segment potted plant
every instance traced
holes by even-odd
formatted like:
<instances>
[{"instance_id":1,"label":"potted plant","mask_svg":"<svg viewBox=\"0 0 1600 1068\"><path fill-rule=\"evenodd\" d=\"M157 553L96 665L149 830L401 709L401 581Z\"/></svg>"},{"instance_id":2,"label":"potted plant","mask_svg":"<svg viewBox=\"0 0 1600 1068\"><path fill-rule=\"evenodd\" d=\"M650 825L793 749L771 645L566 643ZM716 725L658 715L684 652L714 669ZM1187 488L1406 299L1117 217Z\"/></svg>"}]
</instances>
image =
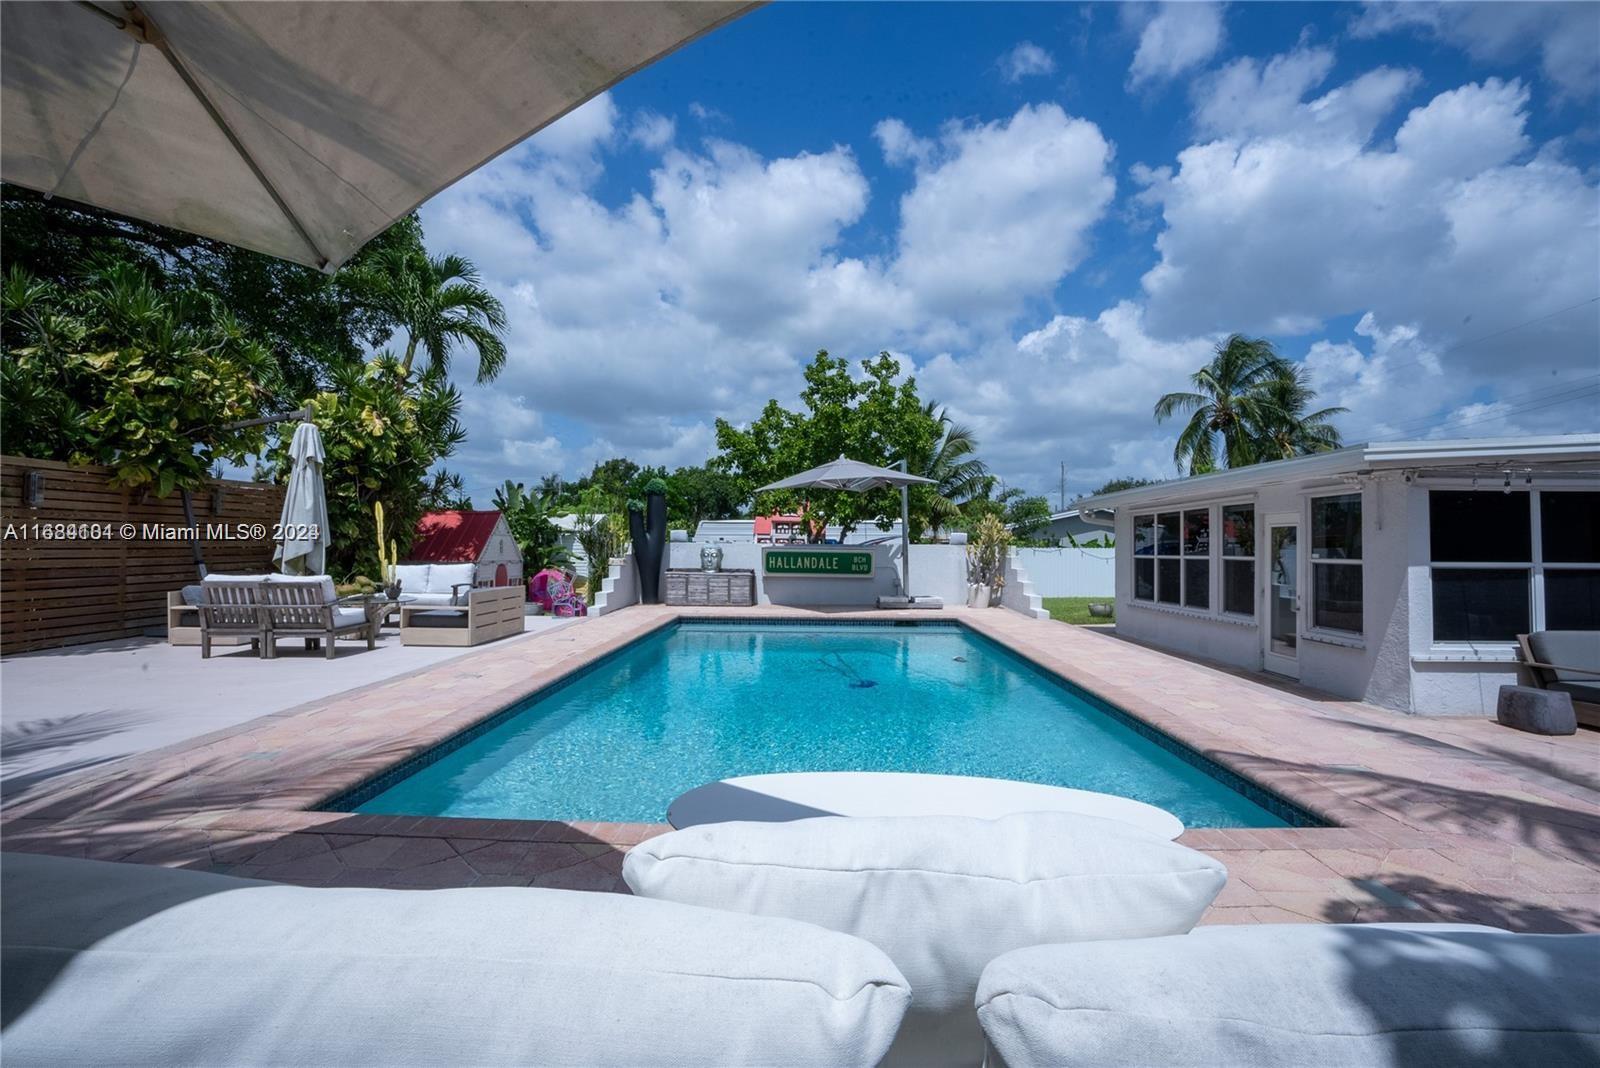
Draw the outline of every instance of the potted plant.
<instances>
[{"instance_id":1,"label":"potted plant","mask_svg":"<svg viewBox=\"0 0 1600 1068\"><path fill-rule=\"evenodd\" d=\"M665 497L668 487L664 481L654 477L645 486L646 502L628 501L628 521L634 559L638 571L641 604L660 604L660 587L661 568L667 541L667 505Z\"/></svg>"},{"instance_id":2,"label":"potted plant","mask_svg":"<svg viewBox=\"0 0 1600 1068\"><path fill-rule=\"evenodd\" d=\"M1012 535L995 515L984 516L978 524L967 547L968 580L969 584L968 607L984 608L999 602L999 592L1003 586L1005 567Z\"/></svg>"}]
</instances>

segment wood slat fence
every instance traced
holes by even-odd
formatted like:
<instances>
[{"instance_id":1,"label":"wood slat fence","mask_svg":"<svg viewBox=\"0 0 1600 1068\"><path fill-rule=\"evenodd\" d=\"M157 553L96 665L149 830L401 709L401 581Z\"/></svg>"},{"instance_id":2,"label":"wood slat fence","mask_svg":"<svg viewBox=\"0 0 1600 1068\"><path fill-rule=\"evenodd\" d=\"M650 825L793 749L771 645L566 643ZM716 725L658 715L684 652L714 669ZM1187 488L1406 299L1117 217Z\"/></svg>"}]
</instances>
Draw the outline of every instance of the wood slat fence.
<instances>
[{"instance_id":1,"label":"wood slat fence","mask_svg":"<svg viewBox=\"0 0 1600 1068\"><path fill-rule=\"evenodd\" d=\"M179 529L187 526L180 492L161 499L150 493L111 485L107 468L0 456L0 621L0 655L134 636L165 628L166 593L198 581L190 539ZM232 480L219 480L192 494L194 516L207 566L214 573L271 571L272 528L281 515L284 487ZM27 472L43 474L43 499L36 508L25 501ZM222 487L221 508L215 508L214 487ZM260 525L259 537L249 528Z\"/></svg>"}]
</instances>

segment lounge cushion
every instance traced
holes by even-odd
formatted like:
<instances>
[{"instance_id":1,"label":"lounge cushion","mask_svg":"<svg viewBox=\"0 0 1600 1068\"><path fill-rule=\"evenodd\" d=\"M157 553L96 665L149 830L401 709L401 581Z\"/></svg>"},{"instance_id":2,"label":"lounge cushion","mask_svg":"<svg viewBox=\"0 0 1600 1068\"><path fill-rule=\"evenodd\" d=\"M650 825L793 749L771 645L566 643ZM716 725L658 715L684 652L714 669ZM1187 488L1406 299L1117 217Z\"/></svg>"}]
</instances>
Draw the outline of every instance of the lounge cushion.
<instances>
[{"instance_id":1,"label":"lounge cushion","mask_svg":"<svg viewBox=\"0 0 1600 1068\"><path fill-rule=\"evenodd\" d=\"M401 582L401 594L423 594L429 592L431 565L425 563L421 564L403 564L395 566L395 578Z\"/></svg>"},{"instance_id":2,"label":"lounge cushion","mask_svg":"<svg viewBox=\"0 0 1600 1068\"><path fill-rule=\"evenodd\" d=\"M453 564L432 564L430 570L428 592L449 595L454 592L453 587L457 585L471 585L475 582L476 565L472 563L457 563Z\"/></svg>"},{"instance_id":3,"label":"lounge cushion","mask_svg":"<svg viewBox=\"0 0 1600 1068\"><path fill-rule=\"evenodd\" d=\"M1002 955L985 969L977 994L978 1015L1000 1064L1013 1068L1099 1068L1302 1065L1357 1068L1428 1065L1521 1065L1547 1067L1600 1064L1600 935L1521 935L1488 928L1444 925L1265 925L1200 928L1188 935L1154 939L1037 946Z\"/></svg>"},{"instance_id":4,"label":"lounge cushion","mask_svg":"<svg viewBox=\"0 0 1600 1068\"><path fill-rule=\"evenodd\" d=\"M402 598L412 598L408 603L426 605L450 606L454 601L449 593L425 593L410 594L403 587Z\"/></svg>"},{"instance_id":5,"label":"lounge cushion","mask_svg":"<svg viewBox=\"0 0 1600 1068\"><path fill-rule=\"evenodd\" d=\"M324 604L331 604L337 601L338 597L334 581L330 575L297 575L274 574L267 576L266 581L270 583L319 583Z\"/></svg>"},{"instance_id":6,"label":"lounge cushion","mask_svg":"<svg viewBox=\"0 0 1600 1068\"><path fill-rule=\"evenodd\" d=\"M468 624L468 614L457 611L441 610L439 611L424 611L407 613L406 622L408 627L422 627L448 629L464 629Z\"/></svg>"},{"instance_id":7,"label":"lounge cushion","mask_svg":"<svg viewBox=\"0 0 1600 1068\"><path fill-rule=\"evenodd\" d=\"M1600 654L1600 631L1542 631L1529 634L1529 645L1538 662L1558 666L1554 673L1556 679L1563 683L1600 684ZM1560 669L1589 669L1585 671L1558 670Z\"/></svg>"},{"instance_id":8,"label":"lounge cushion","mask_svg":"<svg viewBox=\"0 0 1600 1068\"><path fill-rule=\"evenodd\" d=\"M666 1065L872 1065L890 1044L909 997L906 981L880 951L861 941L806 925L607 894L511 887L422 891L294 887L171 869L6 853L3 865L4 1056L7 1068L36 1065Z\"/></svg>"},{"instance_id":9,"label":"lounge cushion","mask_svg":"<svg viewBox=\"0 0 1600 1068\"><path fill-rule=\"evenodd\" d=\"M1568 694L1573 700L1600 704L1600 681L1592 683L1566 682L1557 681L1544 688L1549 690Z\"/></svg>"},{"instance_id":10,"label":"lounge cushion","mask_svg":"<svg viewBox=\"0 0 1600 1068\"><path fill-rule=\"evenodd\" d=\"M884 950L912 984L913 1002L902 1037L891 1052L892 1063L977 1065L983 1054L983 1038L972 1006L978 978L990 960L1010 950L1039 943L1176 934L1190 930L1225 883L1226 870L1217 860L1124 823L1066 813L1023 813L991 821L965 817L817 818L781 823L732 822L700 825L650 839L628 853L623 874L636 895L800 920L864 938Z\"/></svg>"},{"instance_id":11,"label":"lounge cushion","mask_svg":"<svg viewBox=\"0 0 1600 1068\"><path fill-rule=\"evenodd\" d=\"M334 609L333 616L335 628L340 629L364 624L368 622L364 609L360 607L339 607Z\"/></svg>"}]
</instances>

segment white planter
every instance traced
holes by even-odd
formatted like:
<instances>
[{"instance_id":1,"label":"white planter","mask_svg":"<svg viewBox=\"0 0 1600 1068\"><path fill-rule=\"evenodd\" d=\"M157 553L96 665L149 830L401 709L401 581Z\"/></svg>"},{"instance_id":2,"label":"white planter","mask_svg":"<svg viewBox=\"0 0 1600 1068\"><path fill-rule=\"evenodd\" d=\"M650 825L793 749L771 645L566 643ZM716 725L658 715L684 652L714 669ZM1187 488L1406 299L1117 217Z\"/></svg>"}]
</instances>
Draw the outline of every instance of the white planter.
<instances>
[{"instance_id":1,"label":"white planter","mask_svg":"<svg viewBox=\"0 0 1600 1068\"><path fill-rule=\"evenodd\" d=\"M991 586L974 584L969 586L968 607L973 608L986 608L990 606L992 594Z\"/></svg>"}]
</instances>

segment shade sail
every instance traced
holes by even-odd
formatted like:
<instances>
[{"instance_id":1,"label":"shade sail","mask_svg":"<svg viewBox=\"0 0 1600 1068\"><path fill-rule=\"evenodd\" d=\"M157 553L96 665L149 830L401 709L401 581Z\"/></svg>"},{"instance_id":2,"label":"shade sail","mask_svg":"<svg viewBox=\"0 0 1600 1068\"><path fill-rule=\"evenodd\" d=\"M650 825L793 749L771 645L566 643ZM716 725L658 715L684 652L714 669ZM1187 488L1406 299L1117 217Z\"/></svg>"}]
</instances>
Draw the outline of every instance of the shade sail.
<instances>
[{"instance_id":1,"label":"shade sail","mask_svg":"<svg viewBox=\"0 0 1600 1068\"><path fill-rule=\"evenodd\" d=\"M440 190L624 77L756 5L742 2L532 3L464 2L242 2L56 3L9 0L0 6L0 105L0 171L9 182L323 269L334 270L381 230Z\"/></svg>"},{"instance_id":2,"label":"shade sail","mask_svg":"<svg viewBox=\"0 0 1600 1068\"><path fill-rule=\"evenodd\" d=\"M894 469L880 467L842 457L838 459L762 487L756 492L763 492L787 489L818 488L863 492L878 488L906 486L917 484L932 484L935 480Z\"/></svg>"},{"instance_id":3,"label":"shade sail","mask_svg":"<svg viewBox=\"0 0 1600 1068\"><path fill-rule=\"evenodd\" d=\"M305 421L297 427L291 442L290 453L292 465L280 519L281 531L284 536L275 549L274 559L283 574L325 574L330 535L323 476L324 453L318 429L314 424Z\"/></svg>"}]
</instances>

